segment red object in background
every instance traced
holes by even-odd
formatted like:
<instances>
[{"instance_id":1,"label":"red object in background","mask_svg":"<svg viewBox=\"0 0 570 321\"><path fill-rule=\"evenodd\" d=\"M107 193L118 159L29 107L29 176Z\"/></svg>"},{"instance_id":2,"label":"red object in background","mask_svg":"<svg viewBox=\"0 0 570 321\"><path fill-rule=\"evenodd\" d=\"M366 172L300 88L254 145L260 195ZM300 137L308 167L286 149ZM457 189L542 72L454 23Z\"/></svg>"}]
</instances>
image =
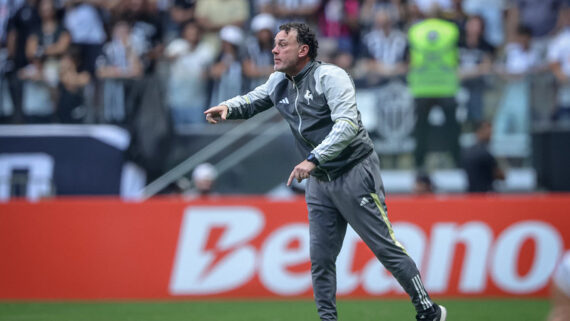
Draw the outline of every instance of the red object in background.
<instances>
[{"instance_id":1,"label":"red object in background","mask_svg":"<svg viewBox=\"0 0 570 321\"><path fill-rule=\"evenodd\" d=\"M307 211L303 199L276 201L258 197L225 197L204 201L187 202L173 199L157 199L139 203L97 198L48 200L36 203L17 201L0 204L0 299L149 299L223 297L227 298L292 297L311 297ZM389 214L398 238L418 264L427 288L434 295L457 296L546 296L549 277L563 252L567 250L570 239L570 195L525 195L521 196L475 196L404 198L394 197L388 199ZM380 265L351 229L337 261L339 295L354 297L383 296L402 296L401 291L395 281Z\"/></svg>"}]
</instances>

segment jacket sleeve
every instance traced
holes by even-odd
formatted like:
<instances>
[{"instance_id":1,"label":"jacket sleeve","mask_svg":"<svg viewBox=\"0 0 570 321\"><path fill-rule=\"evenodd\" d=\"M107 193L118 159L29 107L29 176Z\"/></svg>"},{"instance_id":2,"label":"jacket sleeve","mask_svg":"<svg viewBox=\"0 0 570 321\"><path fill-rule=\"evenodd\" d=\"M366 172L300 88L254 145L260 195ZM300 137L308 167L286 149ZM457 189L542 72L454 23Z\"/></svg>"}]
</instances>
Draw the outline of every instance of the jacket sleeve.
<instances>
[{"instance_id":1,"label":"jacket sleeve","mask_svg":"<svg viewBox=\"0 0 570 321\"><path fill-rule=\"evenodd\" d=\"M259 113L268 109L274 105L270 97L271 88L271 84L274 83L276 73L273 73L270 77L267 82L257 87L250 92L244 95L235 97L220 103L219 105L224 105L228 106L228 111L227 119L248 119Z\"/></svg>"},{"instance_id":2,"label":"jacket sleeve","mask_svg":"<svg viewBox=\"0 0 570 321\"><path fill-rule=\"evenodd\" d=\"M317 90L319 89L319 85L326 98L331 111L331 118L334 124L330 132L320 144L316 146L312 152L321 164L333 159L338 155L352 142L359 132L359 125L355 88L352 80L345 71L338 67L330 65L326 65L321 67L315 75L317 77Z\"/></svg>"}]
</instances>

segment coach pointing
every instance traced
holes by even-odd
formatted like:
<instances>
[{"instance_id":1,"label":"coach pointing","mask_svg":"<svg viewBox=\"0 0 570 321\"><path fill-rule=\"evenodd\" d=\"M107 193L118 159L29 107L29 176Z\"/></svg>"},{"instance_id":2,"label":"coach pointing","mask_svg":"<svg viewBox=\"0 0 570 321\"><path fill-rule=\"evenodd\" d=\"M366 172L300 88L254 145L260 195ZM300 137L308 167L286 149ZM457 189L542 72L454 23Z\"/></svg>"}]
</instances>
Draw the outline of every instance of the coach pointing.
<instances>
[{"instance_id":1,"label":"coach pointing","mask_svg":"<svg viewBox=\"0 0 570 321\"><path fill-rule=\"evenodd\" d=\"M275 106L289 125L296 140L298 148L306 158L293 169L287 181L288 186L295 179L299 181L307 178L306 199L309 213L311 269L315 301L321 321L337 320L336 299L336 271L335 262L341 248L348 222L382 263L395 277L409 295L416 310L418 320L441 321L446 320L446 309L432 302L425 290L416 265L396 239L388 218L383 185L380 175L379 159L369 137L362 124L356 104L354 84L346 72L337 66L316 61L318 45L315 35L305 23L288 23L280 26L273 50L275 71L264 84L243 96L235 97L205 111L207 121L214 124L226 119L246 119L271 107Z\"/></svg>"}]
</instances>

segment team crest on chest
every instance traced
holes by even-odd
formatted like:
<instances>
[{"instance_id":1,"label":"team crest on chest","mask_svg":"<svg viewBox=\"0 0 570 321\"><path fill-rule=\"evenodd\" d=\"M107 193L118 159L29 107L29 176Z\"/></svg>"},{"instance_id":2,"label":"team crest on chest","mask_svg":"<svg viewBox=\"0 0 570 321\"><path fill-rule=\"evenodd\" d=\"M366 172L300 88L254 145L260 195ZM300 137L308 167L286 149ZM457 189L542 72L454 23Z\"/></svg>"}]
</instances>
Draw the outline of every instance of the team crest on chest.
<instances>
[{"instance_id":1,"label":"team crest on chest","mask_svg":"<svg viewBox=\"0 0 570 321\"><path fill-rule=\"evenodd\" d=\"M305 99L308 104L310 103L310 102L313 98L313 96L310 90L307 90L304 96Z\"/></svg>"}]
</instances>

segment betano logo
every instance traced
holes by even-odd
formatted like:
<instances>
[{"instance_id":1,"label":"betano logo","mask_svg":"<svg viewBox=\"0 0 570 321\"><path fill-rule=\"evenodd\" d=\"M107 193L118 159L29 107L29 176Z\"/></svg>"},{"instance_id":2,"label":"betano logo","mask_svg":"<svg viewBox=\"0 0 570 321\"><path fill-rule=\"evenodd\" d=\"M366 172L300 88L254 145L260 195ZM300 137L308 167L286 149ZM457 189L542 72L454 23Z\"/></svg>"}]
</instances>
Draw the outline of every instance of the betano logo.
<instances>
[{"instance_id":1,"label":"betano logo","mask_svg":"<svg viewBox=\"0 0 570 321\"><path fill-rule=\"evenodd\" d=\"M265 224L265 215L253 207L190 207L185 211L170 286L170 294L175 295L195 295L220 294L240 288L257 276L267 290L280 295L302 295L312 288L309 268L302 271L291 267L308 266L309 258L309 232L307 223L290 223L263 234L269 233L259 246L253 246L250 242L261 235ZM507 293L520 294L531 293L545 287L563 251L563 242L558 231L553 226L541 221L520 221L512 224L495 237L492 230L484 221L470 221L462 224L441 222L433 225L428 238L425 231L416 225L406 222L397 222L393 224L398 239L406 248L422 272L426 288L433 293L453 292L463 294L481 294L491 284ZM357 234L349 227L342 250L337 259L338 294L350 294L361 287L368 294L376 295L402 291L395 280L373 256L363 264L356 264L357 248L363 244ZM457 289L451 289L450 278L452 267L460 267ZM532 254L522 252L523 245L530 241L535 246ZM518 271L520 260L528 261L529 269L522 274ZM458 245L463 245L464 255L458 255Z\"/></svg>"},{"instance_id":2,"label":"betano logo","mask_svg":"<svg viewBox=\"0 0 570 321\"><path fill-rule=\"evenodd\" d=\"M186 211L181 226L181 230L170 287L171 294L202 294L217 293L230 290L241 285L249 280L255 271L256 259L256 249L247 243L261 231L264 224L263 215L253 208L233 207L229 208L203 207L192 207ZM211 233L222 233L216 237L215 242L209 243Z\"/></svg>"}]
</instances>

